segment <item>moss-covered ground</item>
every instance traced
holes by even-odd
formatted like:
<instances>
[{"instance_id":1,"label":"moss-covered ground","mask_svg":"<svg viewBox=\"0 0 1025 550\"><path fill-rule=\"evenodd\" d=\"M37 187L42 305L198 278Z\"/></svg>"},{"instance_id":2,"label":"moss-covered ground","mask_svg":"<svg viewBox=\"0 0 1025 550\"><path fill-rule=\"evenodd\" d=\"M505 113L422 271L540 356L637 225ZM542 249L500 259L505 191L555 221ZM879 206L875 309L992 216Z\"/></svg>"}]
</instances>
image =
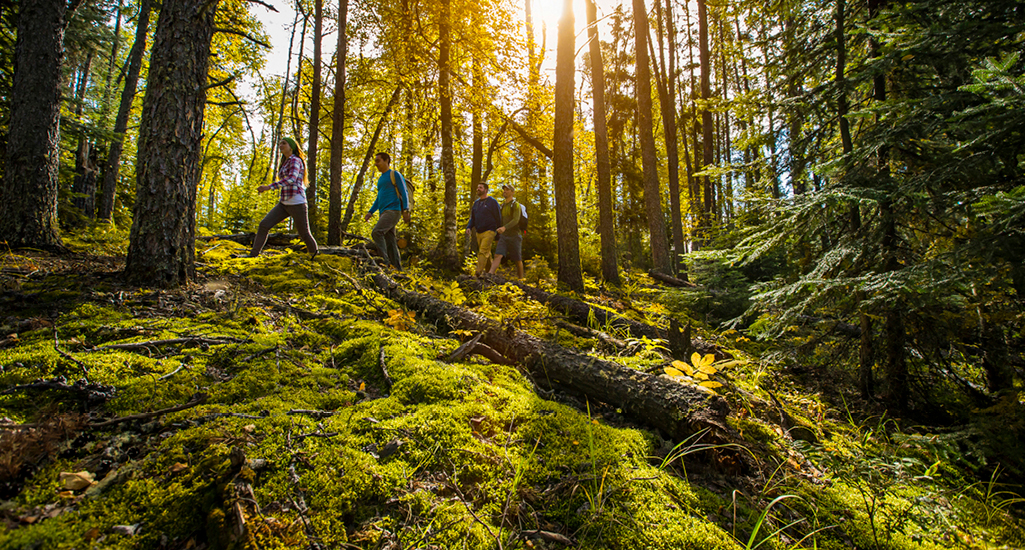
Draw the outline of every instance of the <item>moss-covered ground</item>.
<instances>
[{"instance_id":1,"label":"moss-covered ground","mask_svg":"<svg viewBox=\"0 0 1025 550\"><path fill-rule=\"evenodd\" d=\"M1014 477L987 454L978 430L918 427L853 411L788 380L786 372L760 356L762 349L739 334L702 332L740 359L712 375L731 404L736 442L706 442L700 433L685 441L668 441L604 404L558 394L540 394L514 366L497 365L476 356L461 362L443 362L466 335L444 335L379 295L359 263L347 258L272 252L259 259L230 259L242 247L223 241L198 246L199 280L187 288L170 291L124 286L116 259L108 256L4 254L0 322L0 549L385 548L590 548L635 549L830 548L900 549L1024 547L1025 539L1018 488L1003 483ZM399 281L587 353L605 354L627 366L656 372L669 365L661 342L630 338L628 349L611 352L600 342L558 331L547 308L507 286L473 293L425 269L414 269ZM642 276L630 276L622 289L601 288L592 281L584 298L644 322L664 323L670 312L660 301L661 291ZM196 407L104 426L100 422L186 404L199 393L206 398ZM86 472L95 482L77 488L61 473ZM554 289L544 272L527 275ZM753 468L733 460L738 452L750 457Z\"/></svg>"}]
</instances>

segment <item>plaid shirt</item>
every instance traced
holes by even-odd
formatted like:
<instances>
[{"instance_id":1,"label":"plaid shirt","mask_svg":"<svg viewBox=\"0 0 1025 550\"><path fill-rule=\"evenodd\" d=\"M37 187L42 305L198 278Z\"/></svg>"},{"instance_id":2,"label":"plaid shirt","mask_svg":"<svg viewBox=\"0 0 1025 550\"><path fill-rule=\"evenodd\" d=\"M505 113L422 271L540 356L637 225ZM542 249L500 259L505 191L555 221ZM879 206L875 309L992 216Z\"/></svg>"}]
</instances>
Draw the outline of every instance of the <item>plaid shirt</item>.
<instances>
[{"instance_id":1,"label":"plaid shirt","mask_svg":"<svg viewBox=\"0 0 1025 550\"><path fill-rule=\"evenodd\" d=\"M278 174L280 180L271 184L272 189L280 189L280 200L285 201L297 195L304 195L305 191L304 184L304 176L305 168L303 160L297 155L292 155L285 161L279 169Z\"/></svg>"}]
</instances>

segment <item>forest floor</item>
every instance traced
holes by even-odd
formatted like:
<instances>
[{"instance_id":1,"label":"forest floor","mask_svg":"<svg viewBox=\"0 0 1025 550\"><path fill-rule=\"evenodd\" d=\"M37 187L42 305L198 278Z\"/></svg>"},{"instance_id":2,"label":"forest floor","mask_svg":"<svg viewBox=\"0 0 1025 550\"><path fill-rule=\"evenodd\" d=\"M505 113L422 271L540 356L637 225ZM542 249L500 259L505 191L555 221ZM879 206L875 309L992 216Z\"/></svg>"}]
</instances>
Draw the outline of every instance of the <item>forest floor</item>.
<instances>
[{"instance_id":1,"label":"forest floor","mask_svg":"<svg viewBox=\"0 0 1025 550\"><path fill-rule=\"evenodd\" d=\"M64 257L18 250L0 255L0 549L85 548L179 549L230 548L500 549L529 548L695 549L774 548L1025 548L1021 488L1006 482L1023 476L998 460L998 444L976 425L930 426L890 418L842 392L837 377L808 363L796 365L773 359L771 344L754 342L736 331L717 332L695 323L696 336L716 347L718 356L672 358L665 342L589 322L594 339L561 328L562 313L527 297L515 285L462 285L421 265L395 277L395 281L572 351L716 392L729 404L726 435L702 429L676 440L614 405L539 386L523 369L478 356L445 361L474 332L445 330L385 297L371 278L376 269L360 258L272 251L257 259L233 259L244 247L225 240L197 244L197 281L184 289L164 290L128 286L122 280L123 256L98 246L80 246ZM673 293L645 276L628 273L625 285L613 289L590 281L584 294L559 293L664 329L670 316L688 322ZM544 264L531 264L526 282L555 292L551 273ZM1017 398L995 406L1021 410ZM1005 425L1009 434L1023 434L1022 426Z\"/></svg>"}]
</instances>

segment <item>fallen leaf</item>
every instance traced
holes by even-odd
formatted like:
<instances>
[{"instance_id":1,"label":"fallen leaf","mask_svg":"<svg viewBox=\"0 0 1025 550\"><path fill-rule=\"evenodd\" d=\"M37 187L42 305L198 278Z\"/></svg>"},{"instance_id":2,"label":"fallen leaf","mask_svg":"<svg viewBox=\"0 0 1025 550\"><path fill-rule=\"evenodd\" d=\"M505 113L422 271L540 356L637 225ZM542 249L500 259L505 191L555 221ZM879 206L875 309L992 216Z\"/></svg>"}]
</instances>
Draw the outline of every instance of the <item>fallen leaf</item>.
<instances>
[{"instance_id":1,"label":"fallen leaf","mask_svg":"<svg viewBox=\"0 0 1025 550\"><path fill-rule=\"evenodd\" d=\"M61 472L59 475L59 479L65 489L73 491L81 490L90 487L94 482L93 475L87 471L82 471L73 473L65 472Z\"/></svg>"}]
</instances>

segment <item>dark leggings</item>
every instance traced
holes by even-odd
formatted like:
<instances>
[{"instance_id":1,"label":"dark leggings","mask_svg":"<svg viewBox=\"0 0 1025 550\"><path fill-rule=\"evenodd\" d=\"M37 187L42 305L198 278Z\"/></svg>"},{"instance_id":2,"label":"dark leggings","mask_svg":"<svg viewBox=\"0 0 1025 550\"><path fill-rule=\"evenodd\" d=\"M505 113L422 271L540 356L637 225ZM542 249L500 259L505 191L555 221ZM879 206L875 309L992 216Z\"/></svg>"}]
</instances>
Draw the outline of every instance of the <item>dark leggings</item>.
<instances>
[{"instance_id":1,"label":"dark leggings","mask_svg":"<svg viewBox=\"0 0 1025 550\"><path fill-rule=\"evenodd\" d=\"M318 245L311 233L309 228L307 204L285 205L279 202L264 218L260 223L253 245L250 256L255 257L259 255L266 243L270 229L291 215L300 238L306 243L308 253L312 255L318 251Z\"/></svg>"}]
</instances>

